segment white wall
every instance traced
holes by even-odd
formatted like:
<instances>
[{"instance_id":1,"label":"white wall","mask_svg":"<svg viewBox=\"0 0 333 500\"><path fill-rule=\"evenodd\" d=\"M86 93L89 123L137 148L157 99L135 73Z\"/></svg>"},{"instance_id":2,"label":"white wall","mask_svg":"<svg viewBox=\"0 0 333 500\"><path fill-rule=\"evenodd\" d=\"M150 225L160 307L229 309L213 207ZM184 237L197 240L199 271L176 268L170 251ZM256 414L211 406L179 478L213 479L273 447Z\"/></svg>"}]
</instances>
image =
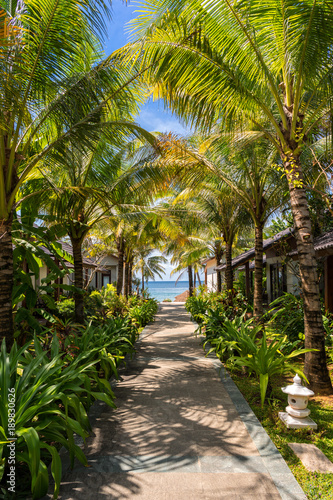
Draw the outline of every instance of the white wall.
<instances>
[{"instance_id":1,"label":"white wall","mask_svg":"<svg viewBox=\"0 0 333 500\"><path fill-rule=\"evenodd\" d=\"M299 285L297 277L294 270L298 268L298 263L294 261L290 263L286 263L286 277L287 293L295 294L299 295ZM266 259L266 275L267 279L266 282L268 294L268 299L270 303L272 301L271 288L271 280L270 265L282 262L282 257L271 257Z\"/></svg>"}]
</instances>

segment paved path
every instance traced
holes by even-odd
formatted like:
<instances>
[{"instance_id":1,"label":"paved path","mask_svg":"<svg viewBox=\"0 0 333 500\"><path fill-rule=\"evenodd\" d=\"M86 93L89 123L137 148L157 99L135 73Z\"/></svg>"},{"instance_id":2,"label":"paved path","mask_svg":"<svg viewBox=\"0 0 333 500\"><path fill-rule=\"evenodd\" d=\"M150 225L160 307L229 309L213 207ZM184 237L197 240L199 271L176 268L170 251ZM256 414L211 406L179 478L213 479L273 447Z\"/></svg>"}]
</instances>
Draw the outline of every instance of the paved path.
<instances>
[{"instance_id":1,"label":"paved path","mask_svg":"<svg viewBox=\"0 0 333 500\"><path fill-rule=\"evenodd\" d=\"M95 406L94 436L88 439L85 449L90 467L85 468L77 464L73 471L65 472L60 498L77 500L133 500L210 500L214 499L299 500L306 498L289 469L231 380L223 374L219 374L219 364L215 358L205 358L198 338L193 335L194 327L182 304L163 304L155 323L145 329L139 347L137 357L131 362L128 370L122 374L123 380L116 385L117 407L116 411L102 405Z\"/></svg>"}]
</instances>

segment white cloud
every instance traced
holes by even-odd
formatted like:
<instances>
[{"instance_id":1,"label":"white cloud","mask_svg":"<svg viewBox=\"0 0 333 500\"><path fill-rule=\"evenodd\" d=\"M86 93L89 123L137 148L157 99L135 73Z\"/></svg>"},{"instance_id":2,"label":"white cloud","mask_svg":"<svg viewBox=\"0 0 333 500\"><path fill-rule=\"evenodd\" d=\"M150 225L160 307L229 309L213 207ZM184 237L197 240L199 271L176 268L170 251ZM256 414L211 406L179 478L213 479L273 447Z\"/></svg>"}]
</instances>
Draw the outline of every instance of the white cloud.
<instances>
[{"instance_id":1,"label":"white cloud","mask_svg":"<svg viewBox=\"0 0 333 500\"><path fill-rule=\"evenodd\" d=\"M181 135L187 135L191 132L189 128L185 127L176 116L175 116L169 111L163 109L163 104L156 102L150 102L145 104L141 110L137 119L138 123L144 128L151 132L156 131L164 133L167 132L172 132Z\"/></svg>"}]
</instances>

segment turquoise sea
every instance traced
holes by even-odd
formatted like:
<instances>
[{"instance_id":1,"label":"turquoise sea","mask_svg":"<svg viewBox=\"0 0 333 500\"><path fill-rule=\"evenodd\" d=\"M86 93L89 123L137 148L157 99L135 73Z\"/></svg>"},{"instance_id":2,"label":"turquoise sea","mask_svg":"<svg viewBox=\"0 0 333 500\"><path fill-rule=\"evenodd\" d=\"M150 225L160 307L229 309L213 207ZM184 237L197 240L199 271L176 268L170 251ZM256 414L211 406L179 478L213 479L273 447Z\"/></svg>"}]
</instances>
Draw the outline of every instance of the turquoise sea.
<instances>
[{"instance_id":1,"label":"turquoise sea","mask_svg":"<svg viewBox=\"0 0 333 500\"><path fill-rule=\"evenodd\" d=\"M148 290L151 297L161 302L165 299L169 299L174 300L176 296L188 290L189 286L188 281L178 281L177 284L173 281L150 281L146 287Z\"/></svg>"}]
</instances>

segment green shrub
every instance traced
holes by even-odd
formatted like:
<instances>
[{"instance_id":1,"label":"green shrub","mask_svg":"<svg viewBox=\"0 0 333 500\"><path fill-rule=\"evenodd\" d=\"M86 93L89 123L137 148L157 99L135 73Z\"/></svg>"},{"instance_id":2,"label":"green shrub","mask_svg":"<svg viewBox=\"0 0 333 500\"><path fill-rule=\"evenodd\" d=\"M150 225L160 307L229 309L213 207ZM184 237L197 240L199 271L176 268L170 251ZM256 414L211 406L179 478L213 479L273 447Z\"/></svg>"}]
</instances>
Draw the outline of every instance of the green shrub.
<instances>
[{"instance_id":1,"label":"green shrub","mask_svg":"<svg viewBox=\"0 0 333 500\"><path fill-rule=\"evenodd\" d=\"M228 359L232 356L252 356L256 351L256 346L255 341L261 333L262 327L259 325L254 325L252 319L245 321L243 317L237 317L233 320L225 319L220 330L222 332L220 336L216 337L212 337L206 340L204 347L209 343L212 347L208 352L207 355L212 352L215 351L218 358L222 361Z\"/></svg>"},{"instance_id":2,"label":"green shrub","mask_svg":"<svg viewBox=\"0 0 333 500\"><path fill-rule=\"evenodd\" d=\"M15 445L16 463L24 463L28 467L31 480L31 490L33 498L40 498L47 493L49 481L47 463L51 460L51 472L55 482L54 498L57 498L61 479L61 462L58 452L59 446L65 446L69 451L72 464L75 457L87 466L87 461L82 451L74 442L74 433L87 438L90 427L82 395L101 400L114 407L113 400L114 396L110 386L105 383L102 392L94 391L91 382L91 374L97 361L91 359L90 351L80 353L69 365L64 366L63 353L59 352L59 344L55 338L49 353L43 351L40 343L35 335L33 344L29 343L19 350L15 343L8 354L4 341L1 347L0 394L0 431L1 435L0 452L2 459L0 469L0 480L8 471L9 450L8 445L13 437L17 438ZM9 395L13 395L13 404L15 408L11 411ZM15 422L15 433L11 430L12 418Z\"/></svg>"},{"instance_id":3,"label":"green shrub","mask_svg":"<svg viewBox=\"0 0 333 500\"><path fill-rule=\"evenodd\" d=\"M87 318L91 319L110 316L125 315L128 307L126 297L122 296L118 296L116 292L116 288L110 284L106 284L108 285L100 290L96 290L92 291L86 299L86 304L85 302Z\"/></svg>"},{"instance_id":4,"label":"green shrub","mask_svg":"<svg viewBox=\"0 0 333 500\"><path fill-rule=\"evenodd\" d=\"M237 317L244 317L246 313L250 313L253 309L246 298L239 292L234 292L230 293L225 291L221 293L213 292L205 292L201 289L199 294L193 296L187 299L185 306L188 311L199 325L199 332L204 329L207 335L211 337L219 336L220 329L226 319L232 320Z\"/></svg>"},{"instance_id":5,"label":"green shrub","mask_svg":"<svg viewBox=\"0 0 333 500\"><path fill-rule=\"evenodd\" d=\"M209 300L207 296L203 294L201 295L189 297L186 301L185 306L186 310L190 313L193 319L200 325L203 323L206 311L209 304Z\"/></svg>"},{"instance_id":6,"label":"green shrub","mask_svg":"<svg viewBox=\"0 0 333 500\"><path fill-rule=\"evenodd\" d=\"M263 337L258 343L253 339L249 339L248 344L253 351L246 355L239 357L235 356L229 359L235 364L242 367L245 366L259 377L261 400L261 406L263 407L270 378L275 375L282 375L290 373L292 371L299 374L303 379L307 380L303 372L294 364L290 362L291 359L299 356L307 352L313 351L313 349L302 349L290 350L290 343L286 335L278 340L274 340L270 343L267 343L266 335L263 331Z\"/></svg>"},{"instance_id":7,"label":"green shrub","mask_svg":"<svg viewBox=\"0 0 333 500\"><path fill-rule=\"evenodd\" d=\"M66 320L70 320L74 318L75 310L75 306L74 299L72 298L63 298L56 303L58 313L61 318Z\"/></svg>"},{"instance_id":8,"label":"green shrub","mask_svg":"<svg viewBox=\"0 0 333 500\"><path fill-rule=\"evenodd\" d=\"M142 327L146 326L149 322L153 320L154 317L158 310L158 302L154 299L150 299L146 300L142 300L141 304L135 306L129 309L128 314L129 316L138 327Z\"/></svg>"},{"instance_id":9,"label":"green shrub","mask_svg":"<svg viewBox=\"0 0 333 500\"><path fill-rule=\"evenodd\" d=\"M123 362L126 354L134 354L134 345L137 335L137 330L128 317L120 317L112 318L107 319L103 325L96 325L91 322L87 327L81 328L74 334L70 335L65 339L64 348L67 355L65 361L70 364L79 352L90 352L90 359L97 362L96 367L99 373L102 373L102 379L94 380L98 386L102 383L101 390L103 389L104 379L108 380L112 374L118 378L117 367Z\"/></svg>"},{"instance_id":10,"label":"green shrub","mask_svg":"<svg viewBox=\"0 0 333 500\"><path fill-rule=\"evenodd\" d=\"M285 293L284 295L278 298L270 304L270 310L265 314L265 319L269 319L268 326L281 335L287 335L289 340L292 342L304 338L304 315L303 302L301 298L289 293Z\"/></svg>"}]
</instances>

